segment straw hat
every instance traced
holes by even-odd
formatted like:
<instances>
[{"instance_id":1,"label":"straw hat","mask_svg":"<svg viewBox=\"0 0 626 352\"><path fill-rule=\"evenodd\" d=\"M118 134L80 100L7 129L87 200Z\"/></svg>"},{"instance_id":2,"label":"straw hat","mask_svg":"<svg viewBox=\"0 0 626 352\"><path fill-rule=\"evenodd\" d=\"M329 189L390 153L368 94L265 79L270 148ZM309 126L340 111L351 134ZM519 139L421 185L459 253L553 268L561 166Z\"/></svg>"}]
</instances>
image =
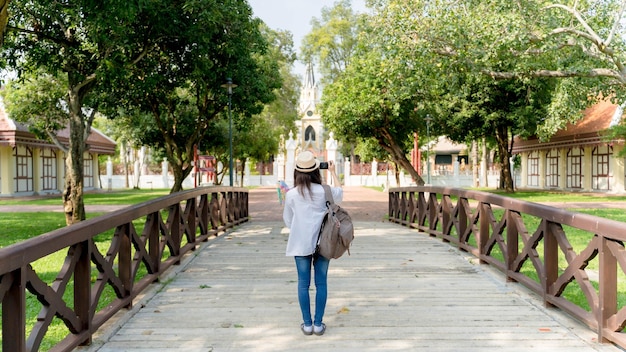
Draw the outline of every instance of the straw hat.
<instances>
[{"instance_id":1,"label":"straw hat","mask_svg":"<svg viewBox=\"0 0 626 352\"><path fill-rule=\"evenodd\" d=\"M300 172L311 172L319 168L319 162L310 151L305 151L300 153L296 159L295 165L295 169Z\"/></svg>"}]
</instances>

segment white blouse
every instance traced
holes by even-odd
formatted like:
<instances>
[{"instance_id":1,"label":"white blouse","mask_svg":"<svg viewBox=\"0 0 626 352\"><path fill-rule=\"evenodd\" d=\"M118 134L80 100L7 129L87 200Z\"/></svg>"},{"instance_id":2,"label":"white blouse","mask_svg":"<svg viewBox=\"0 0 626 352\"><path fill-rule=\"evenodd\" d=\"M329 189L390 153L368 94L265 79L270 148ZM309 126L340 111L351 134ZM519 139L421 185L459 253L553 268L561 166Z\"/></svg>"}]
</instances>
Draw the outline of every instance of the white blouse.
<instances>
[{"instance_id":1,"label":"white blouse","mask_svg":"<svg viewBox=\"0 0 626 352\"><path fill-rule=\"evenodd\" d=\"M323 186L315 183L311 185L311 195L306 189L304 190L305 198L301 195L297 187L291 189L286 193L283 217L285 224L290 230L286 251L286 256L305 256L313 254L315 250L320 227L326 208L325 192ZM343 191L341 187L330 187L334 202L338 204L342 201Z\"/></svg>"}]
</instances>

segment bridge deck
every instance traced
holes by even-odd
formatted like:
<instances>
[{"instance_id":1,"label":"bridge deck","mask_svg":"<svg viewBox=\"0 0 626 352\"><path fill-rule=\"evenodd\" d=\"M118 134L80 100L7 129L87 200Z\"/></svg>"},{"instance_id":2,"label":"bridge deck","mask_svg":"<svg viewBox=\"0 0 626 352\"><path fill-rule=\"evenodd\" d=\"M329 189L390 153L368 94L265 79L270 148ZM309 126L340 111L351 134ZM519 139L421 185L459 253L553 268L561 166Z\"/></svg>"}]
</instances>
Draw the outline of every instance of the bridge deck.
<instances>
[{"instance_id":1,"label":"bridge deck","mask_svg":"<svg viewBox=\"0 0 626 352\"><path fill-rule=\"evenodd\" d=\"M281 221L253 221L238 227L232 233L210 241L188 258L142 298L131 311L110 323L85 351L315 351L543 351L621 351L612 345L596 343L596 334L556 309L545 309L537 298L515 283L506 283L502 275L442 242L397 225L379 221L364 221L355 208L357 217L356 236L350 256L332 262L329 272L329 296L325 319L328 329L324 336L304 336L299 329L301 321L296 292L296 274L293 258L284 256L287 233ZM354 193L347 191L346 207L354 206L350 197ZM379 220L370 214L370 220Z\"/></svg>"}]
</instances>

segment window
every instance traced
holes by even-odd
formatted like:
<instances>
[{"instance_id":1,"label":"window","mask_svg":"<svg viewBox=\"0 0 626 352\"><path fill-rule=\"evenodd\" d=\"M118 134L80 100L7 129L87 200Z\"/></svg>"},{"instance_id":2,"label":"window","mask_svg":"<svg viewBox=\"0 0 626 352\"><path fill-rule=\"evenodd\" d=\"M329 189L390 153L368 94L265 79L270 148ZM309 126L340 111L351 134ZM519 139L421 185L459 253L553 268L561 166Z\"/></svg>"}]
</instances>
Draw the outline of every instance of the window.
<instances>
[{"instance_id":1,"label":"window","mask_svg":"<svg viewBox=\"0 0 626 352\"><path fill-rule=\"evenodd\" d=\"M16 165L15 180L16 192L33 192L33 161L32 150L25 146L21 146L19 145L14 148L14 154Z\"/></svg>"},{"instance_id":2,"label":"window","mask_svg":"<svg viewBox=\"0 0 626 352\"><path fill-rule=\"evenodd\" d=\"M93 156L89 153L85 153L84 158L84 187L86 188L90 188L94 187L93 166Z\"/></svg>"},{"instance_id":3,"label":"window","mask_svg":"<svg viewBox=\"0 0 626 352\"><path fill-rule=\"evenodd\" d=\"M305 141L314 141L316 140L315 131L313 127L312 126L308 126L305 131Z\"/></svg>"},{"instance_id":4,"label":"window","mask_svg":"<svg viewBox=\"0 0 626 352\"><path fill-rule=\"evenodd\" d=\"M546 178L545 183L546 187L551 188L559 188L559 155L558 150L552 148L546 155Z\"/></svg>"},{"instance_id":5,"label":"window","mask_svg":"<svg viewBox=\"0 0 626 352\"><path fill-rule=\"evenodd\" d=\"M592 155L592 188L595 190L611 190L611 180L610 159L612 152L612 147L608 145L601 145L593 148Z\"/></svg>"},{"instance_id":6,"label":"window","mask_svg":"<svg viewBox=\"0 0 626 352\"><path fill-rule=\"evenodd\" d=\"M567 182L566 188L578 189L582 188L582 161L584 154L583 148L579 147L575 147L568 150L567 155L567 172L566 176Z\"/></svg>"},{"instance_id":7,"label":"window","mask_svg":"<svg viewBox=\"0 0 626 352\"><path fill-rule=\"evenodd\" d=\"M41 150L41 186L42 190L57 190L57 160L56 153L54 150L47 148Z\"/></svg>"},{"instance_id":8,"label":"window","mask_svg":"<svg viewBox=\"0 0 626 352\"><path fill-rule=\"evenodd\" d=\"M539 186L539 152L535 151L529 154L527 164L528 169L527 182L527 186Z\"/></svg>"}]
</instances>

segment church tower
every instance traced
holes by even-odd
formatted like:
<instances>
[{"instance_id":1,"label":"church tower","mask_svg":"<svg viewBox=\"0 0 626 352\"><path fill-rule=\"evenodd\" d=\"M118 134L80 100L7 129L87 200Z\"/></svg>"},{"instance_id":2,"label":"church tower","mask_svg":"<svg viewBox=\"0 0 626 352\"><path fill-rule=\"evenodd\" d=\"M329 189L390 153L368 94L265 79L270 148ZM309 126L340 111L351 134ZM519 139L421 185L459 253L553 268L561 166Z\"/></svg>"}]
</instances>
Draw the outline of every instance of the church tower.
<instances>
[{"instance_id":1,"label":"church tower","mask_svg":"<svg viewBox=\"0 0 626 352\"><path fill-rule=\"evenodd\" d=\"M310 63L307 66L300 97L299 112L300 120L295 123L298 128L298 146L300 150L309 150L319 156L323 155L324 143L324 128L317 107L320 101L320 94L318 84L315 79L313 67Z\"/></svg>"}]
</instances>

